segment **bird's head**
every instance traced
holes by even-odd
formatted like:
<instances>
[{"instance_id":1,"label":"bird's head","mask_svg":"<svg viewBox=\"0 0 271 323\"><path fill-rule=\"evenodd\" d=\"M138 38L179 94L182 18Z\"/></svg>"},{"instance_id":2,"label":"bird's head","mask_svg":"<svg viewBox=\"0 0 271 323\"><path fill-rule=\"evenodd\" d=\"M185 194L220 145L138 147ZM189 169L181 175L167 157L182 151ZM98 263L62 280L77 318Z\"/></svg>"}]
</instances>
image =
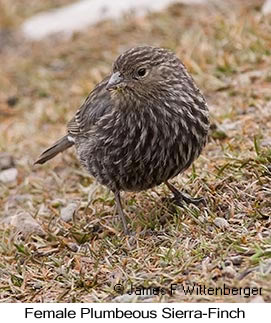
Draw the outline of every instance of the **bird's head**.
<instances>
[{"instance_id":1,"label":"bird's head","mask_svg":"<svg viewBox=\"0 0 271 323\"><path fill-rule=\"evenodd\" d=\"M149 99L157 93L166 92L171 89L177 84L179 85L183 75L187 75L185 69L181 62L174 53L162 48L158 48L147 46L140 46L126 51L118 57L113 66L113 72L110 77L106 87L112 94L115 97L119 98L128 96L140 99L144 98Z\"/></svg>"}]
</instances>

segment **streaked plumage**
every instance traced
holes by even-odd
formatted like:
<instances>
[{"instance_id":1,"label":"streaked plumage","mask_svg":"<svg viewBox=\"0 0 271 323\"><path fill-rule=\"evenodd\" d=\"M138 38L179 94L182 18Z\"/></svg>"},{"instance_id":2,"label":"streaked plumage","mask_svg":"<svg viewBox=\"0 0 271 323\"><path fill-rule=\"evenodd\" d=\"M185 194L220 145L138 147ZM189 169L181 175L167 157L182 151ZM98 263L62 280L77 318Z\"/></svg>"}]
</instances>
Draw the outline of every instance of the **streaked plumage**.
<instances>
[{"instance_id":1,"label":"streaked plumage","mask_svg":"<svg viewBox=\"0 0 271 323\"><path fill-rule=\"evenodd\" d=\"M208 108L204 98L181 62L175 54L165 49L144 46L130 49L118 57L113 67L113 73L96 86L79 109L72 120L68 123L67 134L55 144L44 152L35 163L43 163L50 159L60 152L74 144L81 164L102 184L107 186L115 193L118 209L123 222L125 231L127 231L126 224L120 202L119 191L138 191L147 189L165 182L174 194L175 198L186 200L190 202L199 202L199 200L189 199L180 193L178 195L168 180L174 177L188 168L201 152L206 142L209 125Z\"/></svg>"}]
</instances>

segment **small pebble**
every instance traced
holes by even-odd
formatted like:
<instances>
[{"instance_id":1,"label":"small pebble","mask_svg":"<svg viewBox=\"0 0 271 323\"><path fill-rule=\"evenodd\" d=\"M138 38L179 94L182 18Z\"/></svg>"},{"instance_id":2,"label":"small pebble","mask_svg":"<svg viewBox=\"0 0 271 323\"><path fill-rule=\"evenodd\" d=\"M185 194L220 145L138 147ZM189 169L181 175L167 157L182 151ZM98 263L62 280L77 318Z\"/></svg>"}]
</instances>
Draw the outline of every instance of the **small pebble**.
<instances>
[{"instance_id":1,"label":"small pebble","mask_svg":"<svg viewBox=\"0 0 271 323\"><path fill-rule=\"evenodd\" d=\"M15 168L8 168L10 169L6 169L0 172L0 182L7 183L15 181L17 177L18 173L17 169Z\"/></svg>"},{"instance_id":2,"label":"small pebble","mask_svg":"<svg viewBox=\"0 0 271 323\"><path fill-rule=\"evenodd\" d=\"M43 286L44 285L40 282L37 282L33 283L33 284L32 288L35 289L41 289Z\"/></svg>"},{"instance_id":3,"label":"small pebble","mask_svg":"<svg viewBox=\"0 0 271 323\"><path fill-rule=\"evenodd\" d=\"M230 258L230 259L234 266L235 265L242 265L240 264L244 261L243 260L242 256L234 256Z\"/></svg>"},{"instance_id":4,"label":"small pebble","mask_svg":"<svg viewBox=\"0 0 271 323\"><path fill-rule=\"evenodd\" d=\"M223 273L225 275L230 278L234 278L236 276L236 272L234 268L232 266L228 266L224 268Z\"/></svg>"},{"instance_id":5,"label":"small pebble","mask_svg":"<svg viewBox=\"0 0 271 323\"><path fill-rule=\"evenodd\" d=\"M75 243L68 243L68 247L71 251L76 252L79 250L79 246Z\"/></svg>"},{"instance_id":6,"label":"small pebble","mask_svg":"<svg viewBox=\"0 0 271 323\"><path fill-rule=\"evenodd\" d=\"M61 209L61 213L60 217L64 222L68 222L72 220L74 214L77 208L77 204L75 203L71 203L69 204L65 207Z\"/></svg>"},{"instance_id":7,"label":"small pebble","mask_svg":"<svg viewBox=\"0 0 271 323\"><path fill-rule=\"evenodd\" d=\"M41 226L37 221L37 220L33 218L30 214L24 211L21 211L11 217L10 224L18 229L21 233L26 234L32 233L40 236L44 236L46 234L45 233Z\"/></svg>"},{"instance_id":8,"label":"small pebble","mask_svg":"<svg viewBox=\"0 0 271 323\"><path fill-rule=\"evenodd\" d=\"M223 218L217 217L216 219L215 217L214 224L221 229L225 229L229 227L229 224L227 220Z\"/></svg>"}]
</instances>

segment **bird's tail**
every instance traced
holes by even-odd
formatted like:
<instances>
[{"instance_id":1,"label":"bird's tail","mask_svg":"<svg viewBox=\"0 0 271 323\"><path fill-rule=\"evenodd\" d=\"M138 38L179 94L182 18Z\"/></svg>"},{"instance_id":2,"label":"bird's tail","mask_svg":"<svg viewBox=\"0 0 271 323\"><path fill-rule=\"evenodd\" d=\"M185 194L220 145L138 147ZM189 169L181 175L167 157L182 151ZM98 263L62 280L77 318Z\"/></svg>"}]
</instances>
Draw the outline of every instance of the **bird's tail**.
<instances>
[{"instance_id":1,"label":"bird's tail","mask_svg":"<svg viewBox=\"0 0 271 323\"><path fill-rule=\"evenodd\" d=\"M62 152L67 149L74 145L74 143L68 140L68 136L66 135L53 144L53 145L44 151L34 163L34 165L37 164L42 164L46 162L54 157L59 153Z\"/></svg>"}]
</instances>

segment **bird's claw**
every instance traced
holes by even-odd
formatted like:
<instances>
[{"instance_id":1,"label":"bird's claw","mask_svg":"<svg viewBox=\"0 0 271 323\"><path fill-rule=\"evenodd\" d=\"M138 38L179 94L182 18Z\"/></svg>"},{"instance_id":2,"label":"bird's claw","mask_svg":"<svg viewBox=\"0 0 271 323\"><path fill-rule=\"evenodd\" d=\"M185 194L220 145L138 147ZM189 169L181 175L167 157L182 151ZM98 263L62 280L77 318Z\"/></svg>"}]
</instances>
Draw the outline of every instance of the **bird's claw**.
<instances>
[{"instance_id":1,"label":"bird's claw","mask_svg":"<svg viewBox=\"0 0 271 323\"><path fill-rule=\"evenodd\" d=\"M194 198L185 193L179 192L179 194L177 194L173 197L172 202L177 205L179 206L183 206L183 202L184 202L188 204L192 204L196 206L203 204L205 207L207 204L206 199L202 197L196 198Z\"/></svg>"}]
</instances>

